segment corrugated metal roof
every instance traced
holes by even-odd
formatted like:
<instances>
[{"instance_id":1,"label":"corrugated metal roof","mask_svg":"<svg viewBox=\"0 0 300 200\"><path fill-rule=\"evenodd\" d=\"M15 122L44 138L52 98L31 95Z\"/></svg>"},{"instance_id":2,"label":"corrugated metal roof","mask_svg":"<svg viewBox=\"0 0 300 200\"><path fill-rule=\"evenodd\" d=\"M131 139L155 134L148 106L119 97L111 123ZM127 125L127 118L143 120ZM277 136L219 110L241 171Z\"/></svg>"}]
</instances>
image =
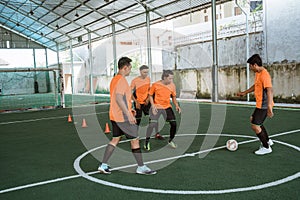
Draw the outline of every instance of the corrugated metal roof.
<instances>
[{"instance_id":1,"label":"corrugated metal roof","mask_svg":"<svg viewBox=\"0 0 300 200\"><path fill-rule=\"evenodd\" d=\"M79 46L88 42L88 33L91 33L92 42L112 35L112 23L116 23L116 33L118 33L146 25L146 7L150 13L150 20L152 24L194 11L199 10L210 5L211 0L0 0L0 24L4 27L14 31L54 51L58 50L56 46L58 44L60 50L67 48L71 39L73 46ZM230 0L217 0L217 3L225 2Z\"/></svg>"}]
</instances>

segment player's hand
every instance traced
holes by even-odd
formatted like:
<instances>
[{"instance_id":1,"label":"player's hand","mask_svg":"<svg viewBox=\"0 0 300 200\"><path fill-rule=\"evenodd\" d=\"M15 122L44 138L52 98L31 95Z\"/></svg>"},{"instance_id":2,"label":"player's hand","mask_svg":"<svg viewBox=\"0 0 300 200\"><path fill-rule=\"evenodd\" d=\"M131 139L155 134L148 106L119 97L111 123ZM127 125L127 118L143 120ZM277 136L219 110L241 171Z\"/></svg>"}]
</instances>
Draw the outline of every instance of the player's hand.
<instances>
[{"instance_id":1,"label":"player's hand","mask_svg":"<svg viewBox=\"0 0 300 200\"><path fill-rule=\"evenodd\" d=\"M151 106L152 111L153 115L156 115L158 112L157 108L155 107L157 106L152 105L154 106Z\"/></svg>"},{"instance_id":2,"label":"player's hand","mask_svg":"<svg viewBox=\"0 0 300 200\"><path fill-rule=\"evenodd\" d=\"M176 111L179 113L181 113L181 108L178 106L176 106Z\"/></svg>"},{"instance_id":3,"label":"player's hand","mask_svg":"<svg viewBox=\"0 0 300 200\"><path fill-rule=\"evenodd\" d=\"M130 124L136 124L136 119L131 111L130 113L129 111L127 118L128 116L128 120Z\"/></svg>"},{"instance_id":4,"label":"player's hand","mask_svg":"<svg viewBox=\"0 0 300 200\"><path fill-rule=\"evenodd\" d=\"M140 109L141 107L140 103L138 102L136 102L135 107L136 105L136 109Z\"/></svg>"},{"instance_id":5,"label":"player's hand","mask_svg":"<svg viewBox=\"0 0 300 200\"><path fill-rule=\"evenodd\" d=\"M246 94L243 92L239 92L238 91L237 96L244 96Z\"/></svg>"},{"instance_id":6,"label":"player's hand","mask_svg":"<svg viewBox=\"0 0 300 200\"><path fill-rule=\"evenodd\" d=\"M135 118L136 115L136 111L135 110L131 110L132 113Z\"/></svg>"},{"instance_id":7,"label":"player's hand","mask_svg":"<svg viewBox=\"0 0 300 200\"><path fill-rule=\"evenodd\" d=\"M274 115L272 108L273 107L268 107L267 112L267 116L270 118L272 118Z\"/></svg>"}]
</instances>

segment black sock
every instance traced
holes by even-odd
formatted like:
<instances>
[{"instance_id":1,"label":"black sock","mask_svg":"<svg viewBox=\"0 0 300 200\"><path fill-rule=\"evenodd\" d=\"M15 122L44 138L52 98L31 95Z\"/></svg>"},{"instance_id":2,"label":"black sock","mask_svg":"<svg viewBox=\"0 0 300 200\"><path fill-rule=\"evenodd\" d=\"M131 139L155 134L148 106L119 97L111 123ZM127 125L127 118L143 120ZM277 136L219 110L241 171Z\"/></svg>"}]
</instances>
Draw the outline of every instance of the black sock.
<instances>
[{"instance_id":1,"label":"black sock","mask_svg":"<svg viewBox=\"0 0 300 200\"><path fill-rule=\"evenodd\" d=\"M263 147L268 148L269 148L269 147L266 136L263 132L262 130L258 135L257 133L257 135L261 142L263 146Z\"/></svg>"},{"instance_id":2,"label":"black sock","mask_svg":"<svg viewBox=\"0 0 300 200\"><path fill-rule=\"evenodd\" d=\"M115 148L116 147L110 144L108 144L105 151L103 158L102 163L107 163L107 162L112 154Z\"/></svg>"},{"instance_id":3,"label":"black sock","mask_svg":"<svg viewBox=\"0 0 300 200\"><path fill-rule=\"evenodd\" d=\"M170 121L170 135L169 142L170 142L174 139L176 132L176 121Z\"/></svg>"},{"instance_id":4,"label":"black sock","mask_svg":"<svg viewBox=\"0 0 300 200\"><path fill-rule=\"evenodd\" d=\"M262 125L260 126L262 130L262 132L265 136L267 140L267 143L269 141L269 137L267 132L264 126Z\"/></svg>"},{"instance_id":5,"label":"black sock","mask_svg":"<svg viewBox=\"0 0 300 200\"><path fill-rule=\"evenodd\" d=\"M156 122L150 122L146 132L146 141L148 139L149 140L153 132L153 130L156 130L156 126L158 126L158 123Z\"/></svg>"},{"instance_id":6,"label":"black sock","mask_svg":"<svg viewBox=\"0 0 300 200\"><path fill-rule=\"evenodd\" d=\"M138 165L139 166L143 166L144 165L142 157L141 149L139 148L135 149L132 149L132 152L135 158Z\"/></svg>"},{"instance_id":7,"label":"black sock","mask_svg":"<svg viewBox=\"0 0 300 200\"><path fill-rule=\"evenodd\" d=\"M146 137L145 142L147 145L150 139L150 137Z\"/></svg>"}]
</instances>

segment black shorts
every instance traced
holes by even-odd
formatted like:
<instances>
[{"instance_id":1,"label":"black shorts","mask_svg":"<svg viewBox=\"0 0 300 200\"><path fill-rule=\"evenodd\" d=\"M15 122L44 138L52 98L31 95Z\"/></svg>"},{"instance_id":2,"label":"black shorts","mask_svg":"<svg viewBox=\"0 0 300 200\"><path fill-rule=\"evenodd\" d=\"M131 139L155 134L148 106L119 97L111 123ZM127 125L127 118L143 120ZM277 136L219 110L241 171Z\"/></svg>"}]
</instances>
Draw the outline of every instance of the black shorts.
<instances>
[{"instance_id":1,"label":"black shorts","mask_svg":"<svg viewBox=\"0 0 300 200\"><path fill-rule=\"evenodd\" d=\"M255 125L259 125L258 126L262 125L265 120L267 116L267 109L262 109L256 108L253 113L252 116L252 118L251 123Z\"/></svg>"},{"instance_id":2,"label":"black shorts","mask_svg":"<svg viewBox=\"0 0 300 200\"><path fill-rule=\"evenodd\" d=\"M136 113L136 119L141 119L142 117L142 113L144 113L144 115L149 115L149 112L151 105L149 102L147 105L143 104L140 104L141 108L140 106L140 109L136 109L136 105L134 102L134 105Z\"/></svg>"},{"instance_id":3,"label":"black shorts","mask_svg":"<svg viewBox=\"0 0 300 200\"><path fill-rule=\"evenodd\" d=\"M167 121L176 121L175 115L171 107L170 108L164 109L158 109L158 112L155 116L152 112L151 110L150 115L150 120L153 121L157 121L162 114L164 118Z\"/></svg>"},{"instance_id":4,"label":"black shorts","mask_svg":"<svg viewBox=\"0 0 300 200\"><path fill-rule=\"evenodd\" d=\"M113 137L119 137L123 135L125 135L127 139L134 139L138 137L138 126L135 124L130 124L128 121L124 122L116 122L111 120L112 126L112 131Z\"/></svg>"}]
</instances>

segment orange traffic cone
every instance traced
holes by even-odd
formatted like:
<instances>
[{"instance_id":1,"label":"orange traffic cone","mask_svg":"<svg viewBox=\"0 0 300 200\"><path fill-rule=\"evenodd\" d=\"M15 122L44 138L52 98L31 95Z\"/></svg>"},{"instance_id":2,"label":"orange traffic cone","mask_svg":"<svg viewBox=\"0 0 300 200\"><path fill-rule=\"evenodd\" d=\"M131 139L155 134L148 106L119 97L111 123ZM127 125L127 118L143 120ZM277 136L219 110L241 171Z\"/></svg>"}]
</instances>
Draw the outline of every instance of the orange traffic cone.
<instances>
[{"instance_id":1,"label":"orange traffic cone","mask_svg":"<svg viewBox=\"0 0 300 200\"><path fill-rule=\"evenodd\" d=\"M87 126L87 124L85 118L83 118L82 123L82 128L88 127Z\"/></svg>"},{"instance_id":2,"label":"orange traffic cone","mask_svg":"<svg viewBox=\"0 0 300 200\"><path fill-rule=\"evenodd\" d=\"M105 128L105 133L107 134L111 132L109 127L108 123L106 123Z\"/></svg>"},{"instance_id":3,"label":"orange traffic cone","mask_svg":"<svg viewBox=\"0 0 300 200\"><path fill-rule=\"evenodd\" d=\"M68 116L68 121L69 123L72 122L72 118L70 114Z\"/></svg>"}]
</instances>

